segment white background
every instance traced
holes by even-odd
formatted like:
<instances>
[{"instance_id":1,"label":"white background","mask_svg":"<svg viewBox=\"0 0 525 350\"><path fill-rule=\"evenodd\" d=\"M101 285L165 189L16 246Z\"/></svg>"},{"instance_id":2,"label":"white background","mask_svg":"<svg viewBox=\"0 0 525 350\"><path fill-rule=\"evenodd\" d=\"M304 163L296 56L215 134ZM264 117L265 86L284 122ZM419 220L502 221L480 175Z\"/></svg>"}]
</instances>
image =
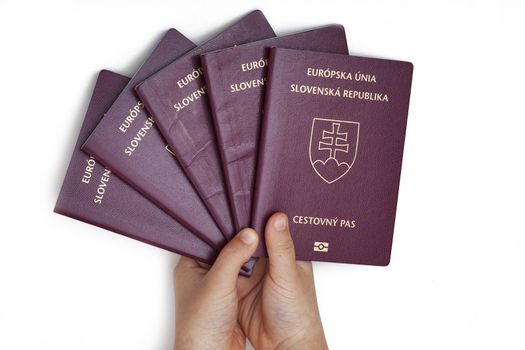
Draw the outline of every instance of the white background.
<instances>
[{"instance_id":1,"label":"white background","mask_svg":"<svg viewBox=\"0 0 525 350\"><path fill-rule=\"evenodd\" d=\"M525 349L525 176L524 49L525 17L523 1L440 1L433 5L420 1L266 1L259 5L245 1L38 1L0 0L0 91L2 123L0 135L0 349L170 349L173 343L174 309L171 273L177 257L167 252L52 213L58 193L98 70L105 67L130 76L168 28L173 26L198 43L251 9L261 8L279 35L329 23L345 25L352 54L413 61L415 70L391 266L384 268L322 263L314 264L320 309L331 349Z\"/></svg>"}]
</instances>

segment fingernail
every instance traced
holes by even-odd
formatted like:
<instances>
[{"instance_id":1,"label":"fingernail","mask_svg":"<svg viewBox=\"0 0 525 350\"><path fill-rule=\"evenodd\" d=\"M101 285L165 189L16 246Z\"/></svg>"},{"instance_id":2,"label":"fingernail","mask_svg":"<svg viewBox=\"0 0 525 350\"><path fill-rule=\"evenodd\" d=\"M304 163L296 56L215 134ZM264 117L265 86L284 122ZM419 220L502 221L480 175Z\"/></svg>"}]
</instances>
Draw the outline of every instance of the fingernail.
<instances>
[{"instance_id":1,"label":"fingernail","mask_svg":"<svg viewBox=\"0 0 525 350\"><path fill-rule=\"evenodd\" d=\"M247 245L250 245L255 242L255 241L257 237L256 233L252 230L242 230L240 234L240 240Z\"/></svg>"},{"instance_id":2,"label":"fingernail","mask_svg":"<svg viewBox=\"0 0 525 350\"><path fill-rule=\"evenodd\" d=\"M285 230L287 223L287 222L286 218L282 217L278 219L274 222L274 227L277 231L281 231Z\"/></svg>"}]
</instances>

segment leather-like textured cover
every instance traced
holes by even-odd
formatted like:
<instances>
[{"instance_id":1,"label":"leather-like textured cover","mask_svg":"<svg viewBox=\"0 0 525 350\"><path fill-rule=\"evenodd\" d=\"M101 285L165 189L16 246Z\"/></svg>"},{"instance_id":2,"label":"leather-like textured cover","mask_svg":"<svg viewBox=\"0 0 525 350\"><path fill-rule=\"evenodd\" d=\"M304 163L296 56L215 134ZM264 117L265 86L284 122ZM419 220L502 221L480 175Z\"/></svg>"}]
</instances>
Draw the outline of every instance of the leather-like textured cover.
<instances>
[{"instance_id":1,"label":"leather-like textured cover","mask_svg":"<svg viewBox=\"0 0 525 350\"><path fill-rule=\"evenodd\" d=\"M113 174L108 171L93 158L80 150L81 145L128 82L129 78L107 71L102 71L99 75L71 159L55 208L55 212L98 226L179 254L191 257L207 263L212 263L217 255L217 251L191 233L163 211Z\"/></svg>"},{"instance_id":2,"label":"leather-like textured cover","mask_svg":"<svg viewBox=\"0 0 525 350\"><path fill-rule=\"evenodd\" d=\"M251 204L253 200L253 190L261 119L264 100L264 86L266 79L269 46L348 54L347 44L344 27L339 25L331 25L295 34L273 38L203 54L201 57L215 129L217 140L234 221L237 227L250 227Z\"/></svg>"},{"instance_id":3,"label":"leather-like textured cover","mask_svg":"<svg viewBox=\"0 0 525 350\"><path fill-rule=\"evenodd\" d=\"M253 11L233 24L216 36L138 85L136 90L148 109L155 117L157 125L213 216L226 237L230 239L236 232L231 215L218 151L213 128L213 123L206 93L205 83L200 62L200 54L205 52L264 39L276 36L263 14L259 11Z\"/></svg>"},{"instance_id":4,"label":"leather-like textured cover","mask_svg":"<svg viewBox=\"0 0 525 350\"><path fill-rule=\"evenodd\" d=\"M270 64L256 180L253 215L254 227L261 233L268 216L277 211L288 213L298 259L377 265L388 265L390 258L413 69L412 63L315 52L273 48L270 52ZM262 243L255 256L266 255Z\"/></svg>"},{"instance_id":5,"label":"leather-like textured cover","mask_svg":"<svg viewBox=\"0 0 525 350\"><path fill-rule=\"evenodd\" d=\"M219 250L227 242L182 169L172 154L168 152L167 145L158 130L151 121L150 116L145 110L133 89L135 85L196 46L175 29L170 29L164 36L150 55L135 74L82 147L87 153L91 154L129 184L198 236Z\"/></svg>"}]
</instances>

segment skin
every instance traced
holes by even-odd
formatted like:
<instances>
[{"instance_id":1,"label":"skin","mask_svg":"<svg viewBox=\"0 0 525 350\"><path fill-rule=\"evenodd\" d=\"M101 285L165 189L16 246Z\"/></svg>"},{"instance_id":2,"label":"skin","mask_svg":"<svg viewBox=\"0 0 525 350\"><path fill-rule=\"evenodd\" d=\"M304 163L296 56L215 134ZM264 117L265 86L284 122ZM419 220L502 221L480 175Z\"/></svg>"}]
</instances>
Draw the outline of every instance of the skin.
<instances>
[{"instance_id":1,"label":"skin","mask_svg":"<svg viewBox=\"0 0 525 350\"><path fill-rule=\"evenodd\" d=\"M268 220L265 231L265 237L269 259L259 259L250 278L239 277L238 272L244 262L248 260L254 252L258 243L258 236L254 230L248 228L244 229L224 247L213 266L209 268L189 258L181 258L174 272L174 280L176 296L176 335L175 350L204 349L245 349L247 338L256 349L313 349L317 350L328 349L318 308L311 262L296 261L294 248L286 215L282 213L276 213Z\"/></svg>"}]
</instances>

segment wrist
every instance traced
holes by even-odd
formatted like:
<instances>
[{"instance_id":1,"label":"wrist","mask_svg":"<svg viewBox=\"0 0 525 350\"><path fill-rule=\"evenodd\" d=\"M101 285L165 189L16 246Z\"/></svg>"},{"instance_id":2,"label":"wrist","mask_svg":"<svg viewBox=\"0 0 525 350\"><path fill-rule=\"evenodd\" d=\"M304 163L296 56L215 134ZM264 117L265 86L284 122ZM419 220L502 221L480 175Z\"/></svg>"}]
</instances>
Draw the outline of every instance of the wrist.
<instances>
[{"instance_id":1,"label":"wrist","mask_svg":"<svg viewBox=\"0 0 525 350\"><path fill-rule=\"evenodd\" d=\"M281 342L275 349L278 350L328 350L328 347L324 333L323 327L319 327L315 329L308 329L305 333L287 339Z\"/></svg>"}]
</instances>

